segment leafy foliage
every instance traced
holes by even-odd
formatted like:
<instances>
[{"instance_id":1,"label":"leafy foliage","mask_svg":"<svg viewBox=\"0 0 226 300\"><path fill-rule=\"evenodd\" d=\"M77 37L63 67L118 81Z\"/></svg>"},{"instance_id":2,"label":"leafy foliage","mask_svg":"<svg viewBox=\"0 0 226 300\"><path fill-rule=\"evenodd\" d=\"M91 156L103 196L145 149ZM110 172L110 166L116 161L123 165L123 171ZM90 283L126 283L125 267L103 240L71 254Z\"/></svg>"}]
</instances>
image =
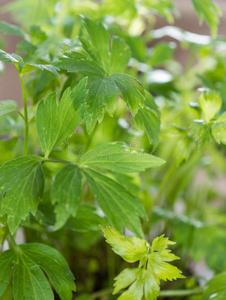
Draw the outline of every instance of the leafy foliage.
<instances>
[{"instance_id":1,"label":"leafy foliage","mask_svg":"<svg viewBox=\"0 0 226 300\"><path fill-rule=\"evenodd\" d=\"M0 263L1 267L0 274L1 281L0 292L1 296L9 283L13 272L13 293L14 299L21 299L21 293L23 293L23 297L27 299L54 299L54 295L47 279L43 272L44 271L46 273L61 299L71 299L72 295L72 291L75 291L74 278L68 267L67 263L58 251L48 246L41 244L29 244L24 244L12 249L6 251L0 254Z\"/></svg>"},{"instance_id":2,"label":"leafy foliage","mask_svg":"<svg viewBox=\"0 0 226 300\"><path fill-rule=\"evenodd\" d=\"M168 263L179 258L170 252L172 251L165 249L170 245L175 244L174 242L170 241L163 235L154 239L151 246L147 241L134 237L126 237L120 234L115 230L109 227L107 228L101 227L107 242L110 244L114 252L121 256L125 260L131 263L140 260L139 268L123 270L115 279L116 280L115 285L114 294L118 293L121 290L130 286L128 290L123 293L118 299L142 299L144 295L146 299L157 299L159 292L159 280L172 280L178 278L184 278L179 269Z\"/></svg>"}]
</instances>

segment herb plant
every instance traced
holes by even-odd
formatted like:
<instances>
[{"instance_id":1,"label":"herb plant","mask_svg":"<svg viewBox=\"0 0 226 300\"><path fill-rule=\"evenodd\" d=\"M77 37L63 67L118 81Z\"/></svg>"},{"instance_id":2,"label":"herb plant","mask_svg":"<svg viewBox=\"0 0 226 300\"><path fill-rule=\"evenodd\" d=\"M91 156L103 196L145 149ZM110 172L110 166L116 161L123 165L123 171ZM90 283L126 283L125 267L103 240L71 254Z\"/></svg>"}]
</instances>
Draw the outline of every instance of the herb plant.
<instances>
[{"instance_id":1,"label":"herb plant","mask_svg":"<svg viewBox=\"0 0 226 300\"><path fill-rule=\"evenodd\" d=\"M124 1L109 0L97 1L81 1L63 0L39 1L17 0L3 8L12 11L20 27L0 21L0 31L7 35L15 35L21 38L14 53L8 53L5 48L0 49L0 60L5 64L12 64L18 72L23 100L23 107L18 106L18 99L0 101L0 238L1 242L0 265L0 299L69 299L89 300L94 299L155 300L159 297L178 297L182 299L224 299L226 270L225 207L222 193L210 184L210 178L217 186L217 180L223 177L225 170L226 120L225 75L225 54L220 50L226 46L225 41L216 38L221 10L212 0L191 0L201 22L205 20L211 29L212 37L200 36L170 26L156 30L154 26L156 13L171 24L178 13L172 0ZM162 37L168 35L189 51L188 65L184 69L173 57L176 44L158 41ZM217 274L210 280L200 281L197 272L190 266L203 259L208 269ZM155 45L149 46L150 39L155 40ZM173 253L167 247L173 245ZM20 234L26 242L21 242ZM170 263L180 258L180 262ZM172 284L167 281L177 280Z\"/></svg>"}]
</instances>

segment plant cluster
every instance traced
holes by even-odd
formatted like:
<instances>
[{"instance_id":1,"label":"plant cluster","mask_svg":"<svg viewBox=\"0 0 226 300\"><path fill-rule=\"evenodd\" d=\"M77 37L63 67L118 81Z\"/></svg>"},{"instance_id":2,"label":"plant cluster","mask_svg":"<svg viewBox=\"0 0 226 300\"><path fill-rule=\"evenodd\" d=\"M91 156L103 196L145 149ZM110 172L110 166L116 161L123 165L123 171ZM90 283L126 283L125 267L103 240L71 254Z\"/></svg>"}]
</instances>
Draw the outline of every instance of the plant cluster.
<instances>
[{"instance_id":1,"label":"plant cluster","mask_svg":"<svg viewBox=\"0 0 226 300\"><path fill-rule=\"evenodd\" d=\"M0 63L11 64L17 69L23 98L23 107L18 106L18 99L0 101L0 240L1 244L0 265L0 299L35 299L90 300L94 299L155 300L159 297L175 297L192 300L225 299L226 260L225 256L226 246L225 187L221 188L219 181L225 178L226 106L225 88L226 84L225 40L216 38L221 10L212 0L191 0L201 22L205 20L211 29L212 37L193 34L172 26L154 29L156 15L163 17L171 24L178 13L172 0L110 0L94 1L58 0L43 1L17 0L2 9L12 11L20 27L0 21L0 31L7 35L15 35L21 38L14 53L8 53L5 48L0 49ZM210 280L200 280L200 275L192 266L202 260L206 267L216 275ZM174 51L178 47L188 50L189 55L186 67L174 59ZM175 42L165 42L158 40L167 35ZM17 232L22 235L27 243L21 243ZM174 255L167 246L173 246ZM170 263L182 257L175 265ZM107 243L103 242L103 233ZM112 249L119 257L114 256Z\"/></svg>"}]
</instances>

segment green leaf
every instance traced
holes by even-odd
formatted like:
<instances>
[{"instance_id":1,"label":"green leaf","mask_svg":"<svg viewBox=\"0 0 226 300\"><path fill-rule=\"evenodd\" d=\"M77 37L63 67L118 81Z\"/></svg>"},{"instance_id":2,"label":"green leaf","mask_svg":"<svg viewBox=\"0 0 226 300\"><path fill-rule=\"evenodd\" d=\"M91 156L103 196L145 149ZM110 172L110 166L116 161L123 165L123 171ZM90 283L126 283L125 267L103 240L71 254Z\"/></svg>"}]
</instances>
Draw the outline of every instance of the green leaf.
<instances>
[{"instance_id":1,"label":"green leaf","mask_svg":"<svg viewBox=\"0 0 226 300\"><path fill-rule=\"evenodd\" d=\"M86 166L93 168L101 168L110 170L115 172L124 173L142 172L149 168L161 166L165 162L159 158L149 154L143 153L142 151L138 151L128 147L127 145L121 142L114 142L112 143L108 143L100 145L90 151L86 153L80 158L79 163Z\"/></svg>"},{"instance_id":2,"label":"green leaf","mask_svg":"<svg viewBox=\"0 0 226 300\"><path fill-rule=\"evenodd\" d=\"M14 58L15 57L11 54L7 53L1 49L0 50L0 61L3 61L5 63L19 63L18 59Z\"/></svg>"},{"instance_id":3,"label":"green leaf","mask_svg":"<svg viewBox=\"0 0 226 300\"><path fill-rule=\"evenodd\" d=\"M0 169L0 188L1 210L1 215L7 214L8 225L11 233L13 234L19 226L20 222L26 218L30 211L33 214L35 214L39 201L43 195L44 183L44 179L41 165L43 160L41 157L33 156L27 156L14 159L2 165Z\"/></svg>"},{"instance_id":4,"label":"green leaf","mask_svg":"<svg viewBox=\"0 0 226 300\"><path fill-rule=\"evenodd\" d=\"M221 15L221 11L217 4L216 4L211 0L192 0L192 1L194 8L198 14L200 22L201 23L202 23L204 18L206 22L209 26L211 30L212 35L215 36L216 36L219 22L219 18Z\"/></svg>"},{"instance_id":5,"label":"green leaf","mask_svg":"<svg viewBox=\"0 0 226 300\"><path fill-rule=\"evenodd\" d=\"M215 118L216 114L220 111L222 104L222 100L219 94L215 92L211 91L210 92L206 92L200 97L199 102L202 112L203 112L205 121L208 123Z\"/></svg>"},{"instance_id":6,"label":"green leaf","mask_svg":"<svg viewBox=\"0 0 226 300\"><path fill-rule=\"evenodd\" d=\"M112 117L116 108L117 95L116 86L114 82L111 78L107 78L98 76L93 76L88 79L87 87L88 89L88 93L86 101L86 110L85 115L87 131L90 133L93 129L96 124L97 120L100 122L102 121L105 113L106 108Z\"/></svg>"},{"instance_id":7,"label":"green leaf","mask_svg":"<svg viewBox=\"0 0 226 300\"><path fill-rule=\"evenodd\" d=\"M158 144L160 132L160 113L156 104L151 94L146 91L145 94L145 104L143 108L140 108L135 117L135 123L139 130L144 131L145 131L149 140L150 144L153 144L154 147Z\"/></svg>"},{"instance_id":8,"label":"green leaf","mask_svg":"<svg viewBox=\"0 0 226 300\"><path fill-rule=\"evenodd\" d=\"M3 21L0 21L0 31L6 34L10 35L14 35L19 36L25 39L25 40L29 40L29 38L28 34L27 34L20 28L19 27L12 24L7 23Z\"/></svg>"},{"instance_id":9,"label":"green leaf","mask_svg":"<svg viewBox=\"0 0 226 300\"><path fill-rule=\"evenodd\" d=\"M151 300L156 300L160 290L158 278L154 277L152 273L144 269L138 268L134 269L126 269L121 272L115 279L116 281L114 285L115 287L113 294L117 293L122 289L126 288L130 286L128 290L122 293L118 298L118 300L140 300L144 299Z\"/></svg>"},{"instance_id":10,"label":"green leaf","mask_svg":"<svg viewBox=\"0 0 226 300\"><path fill-rule=\"evenodd\" d=\"M69 164L58 171L54 179L51 191L51 199L53 204L57 204L55 208L56 220L55 229L61 228L66 222L71 215L75 217L79 205L79 201L81 196L81 192L82 178L80 169L74 164Z\"/></svg>"},{"instance_id":11,"label":"green leaf","mask_svg":"<svg viewBox=\"0 0 226 300\"><path fill-rule=\"evenodd\" d=\"M57 105L56 98L56 94L51 94L45 101L41 101L38 107L36 117L36 121L37 129L42 148L47 158L54 147L62 142L71 135L81 122L83 118L84 114L85 107L86 87L86 78L82 79L78 85L72 90L69 88L65 91L60 101L59 105Z\"/></svg>"},{"instance_id":12,"label":"green leaf","mask_svg":"<svg viewBox=\"0 0 226 300\"><path fill-rule=\"evenodd\" d=\"M56 66L60 68L64 69L70 72L80 71L87 72L93 75L100 75L105 76L105 72L101 65L91 58L81 53L72 51L74 52L69 53L65 53L64 56L59 58L59 62L56 63Z\"/></svg>"},{"instance_id":13,"label":"green leaf","mask_svg":"<svg viewBox=\"0 0 226 300\"><path fill-rule=\"evenodd\" d=\"M202 300L207 300L211 299L216 300L225 300L226 298L226 273L222 273L215 276L210 280L207 282L206 286L207 288L204 293Z\"/></svg>"},{"instance_id":14,"label":"green leaf","mask_svg":"<svg viewBox=\"0 0 226 300\"><path fill-rule=\"evenodd\" d=\"M2 100L4 101L0 101L0 116L2 116L9 113L17 110L18 108L18 104L13 100Z\"/></svg>"},{"instance_id":15,"label":"green leaf","mask_svg":"<svg viewBox=\"0 0 226 300\"><path fill-rule=\"evenodd\" d=\"M224 113L218 117L216 121L215 120L212 126L212 132L213 136L217 143L221 144L226 144L226 112Z\"/></svg>"},{"instance_id":16,"label":"green leaf","mask_svg":"<svg viewBox=\"0 0 226 300\"><path fill-rule=\"evenodd\" d=\"M146 214L144 209L140 201L126 190L124 187L112 179L92 169L84 168L82 171L86 178L92 192L100 207L114 227L122 233L123 225L136 234L141 237L143 236L141 225L139 217L146 218Z\"/></svg>"},{"instance_id":17,"label":"green leaf","mask_svg":"<svg viewBox=\"0 0 226 300\"><path fill-rule=\"evenodd\" d=\"M148 253L150 245L144 240L141 239L134 236L132 237L127 237L123 235L122 235L111 227L107 227L105 228L101 226L101 230L103 231L106 241L111 245L112 249L115 253L119 255L126 261L130 263L132 263L136 262L140 260Z\"/></svg>"},{"instance_id":18,"label":"green leaf","mask_svg":"<svg viewBox=\"0 0 226 300\"><path fill-rule=\"evenodd\" d=\"M37 244L26 244L20 245L12 249L6 251L0 254L0 265L4 268L0 268L0 278L2 278L0 288L0 295L2 295L10 280L15 267L15 270L13 276L13 295L15 300L24 299L41 299L52 300L54 299L54 295L45 274L49 277L50 281L62 300L72 300L72 291L75 291L75 287L73 274L70 271L66 262L60 253L56 250L48 246L41 244Z\"/></svg>"},{"instance_id":19,"label":"green leaf","mask_svg":"<svg viewBox=\"0 0 226 300\"><path fill-rule=\"evenodd\" d=\"M203 120L194 120L194 121L191 125L191 132L193 137L198 144L199 149L201 149L204 145L212 142L213 140L211 132L211 128L208 125L207 126Z\"/></svg>"},{"instance_id":20,"label":"green leaf","mask_svg":"<svg viewBox=\"0 0 226 300\"><path fill-rule=\"evenodd\" d=\"M59 75L57 71L58 70L60 69L52 65L36 64L25 64L20 73L21 75L22 73L22 75L38 69L43 71L44 70L45 70L52 73L57 76L59 77Z\"/></svg>"},{"instance_id":21,"label":"green leaf","mask_svg":"<svg viewBox=\"0 0 226 300\"><path fill-rule=\"evenodd\" d=\"M1 165L7 161L8 161L12 159L16 156L16 153L12 150L14 150L17 142L17 137L15 137L8 140L0 140L0 165Z\"/></svg>"},{"instance_id":22,"label":"green leaf","mask_svg":"<svg viewBox=\"0 0 226 300\"><path fill-rule=\"evenodd\" d=\"M110 76L110 77L115 83L123 100L128 104L133 115L135 116L141 106L142 108L144 104L145 94L142 84L132 76L125 74L116 73Z\"/></svg>"},{"instance_id":23,"label":"green leaf","mask_svg":"<svg viewBox=\"0 0 226 300\"><path fill-rule=\"evenodd\" d=\"M113 294L117 293L121 290L130 286L128 290L123 293L118 299L131 300L143 299L143 295L147 299L156 300L160 289L159 285L160 283L160 279L165 280L170 280L178 278L184 278L180 270L168 263L169 262L179 258L166 248L175 243L164 237L164 235L157 237L154 239L151 246L147 241L139 239L135 237L126 237L120 234L115 230L109 227L105 228L101 227L107 242L112 246L112 250L128 262L133 263L140 259L139 268L123 270L115 279L115 288Z\"/></svg>"}]
</instances>

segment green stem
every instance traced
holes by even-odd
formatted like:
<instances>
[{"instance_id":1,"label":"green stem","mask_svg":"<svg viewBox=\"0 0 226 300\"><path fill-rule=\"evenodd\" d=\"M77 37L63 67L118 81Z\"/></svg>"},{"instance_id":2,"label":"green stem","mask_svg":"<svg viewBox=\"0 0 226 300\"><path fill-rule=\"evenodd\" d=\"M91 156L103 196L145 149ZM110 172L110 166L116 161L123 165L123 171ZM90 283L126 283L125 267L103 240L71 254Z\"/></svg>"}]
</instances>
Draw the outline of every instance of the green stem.
<instances>
[{"instance_id":1,"label":"green stem","mask_svg":"<svg viewBox=\"0 0 226 300\"><path fill-rule=\"evenodd\" d=\"M17 244L13 236L10 234L10 240L13 246L13 247L17 247Z\"/></svg>"},{"instance_id":2,"label":"green stem","mask_svg":"<svg viewBox=\"0 0 226 300\"><path fill-rule=\"evenodd\" d=\"M169 290L161 291L159 295L159 297L173 297L190 296L195 295L203 293L203 289L201 288L197 288L199 289L187 290Z\"/></svg>"},{"instance_id":3,"label":"green stem","mask_svg":"<svg viewBox=\"0 0 226 300\"><path fill-rule=\"evenodd\" d=\"M24 114L25 130L24 147L24 151L23 155L26 156L28 152L28 138L29 132L28 117L27 104L27 100L26 95L25 88L22 75L19 75L20 79L21 86L23 98L24 110Z\"/></svg>"}]
</instances>

